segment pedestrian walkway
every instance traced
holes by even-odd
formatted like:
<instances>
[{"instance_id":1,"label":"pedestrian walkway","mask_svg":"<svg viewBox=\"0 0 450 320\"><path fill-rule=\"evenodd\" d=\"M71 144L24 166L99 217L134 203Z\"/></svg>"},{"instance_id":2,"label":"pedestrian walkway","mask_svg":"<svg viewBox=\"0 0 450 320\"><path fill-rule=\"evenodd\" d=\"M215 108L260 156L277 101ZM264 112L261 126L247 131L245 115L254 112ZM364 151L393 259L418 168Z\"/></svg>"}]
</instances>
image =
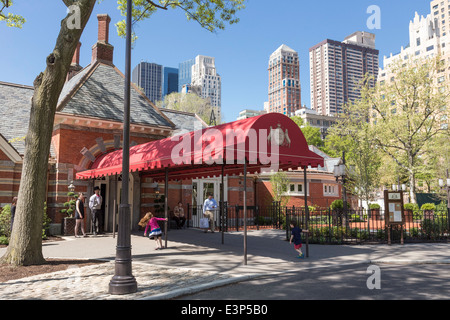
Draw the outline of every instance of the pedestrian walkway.
<instances>
[{"instance_id":1,"label":"pedestrian walkway","mask_svg":"<svg viewBox=\"0 0 450 320\"><path fill-rule=\"evenodd\" d=\"M69 237L62 241L47 243L43 245L44 258L73 259L97 259L109 262L102 264L70 269L63 271L0 283L0 299L44 299L107 300L166 299L236 282L288 272L305 271L309 269L328 268L351 264L414 263L450 263L450 244L429 244L385 245L333 246L309 245L310 258L304 259L297 259L295 251L285 239L285 232L277 230L248 231L248 265L243 265L243 233L228 233L224 235L224 244L222 244L222 234L217 232L213 234L191 229L189 230L173 230L169 232L168 249L156 250L154 241L139 235L132 235L133 273L138 283L138 293L122 296L115 296L108 294L108 285L114 273L114 259L117 240L110 235L82 238ZM0 249L2 256L5 249Z\"/></svg>"}]
</instances>

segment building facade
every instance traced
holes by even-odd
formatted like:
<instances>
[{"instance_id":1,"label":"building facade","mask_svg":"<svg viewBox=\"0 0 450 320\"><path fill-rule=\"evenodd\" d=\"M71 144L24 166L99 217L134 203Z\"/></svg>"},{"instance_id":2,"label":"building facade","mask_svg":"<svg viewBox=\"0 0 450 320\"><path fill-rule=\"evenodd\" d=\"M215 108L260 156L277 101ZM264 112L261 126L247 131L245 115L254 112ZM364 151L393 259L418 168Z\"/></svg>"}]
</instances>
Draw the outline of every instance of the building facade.
<instances>
[{"instance_id":1,"label":"building facade","mask_svg":"<svg viewBox=\"0 0 450 320\"><path fill-rule=\"evenodd\" d=\"M175 92L178 92L179 70L175 68L165 67L163 69L163 91L162 98L163 98L168 95Z\"/></svg>"},{"instance_id":2,"label":"building facade","mask_svg":"<svg viewBox=\"0 0 450 320\"><path fill-rule=\"evenodd\" d=\"M192 79L192 67L195 63L195 59L190 59L192 60L188 60L181 63L179 63L179 69L178 88L178 92L182 92L183 88L183 86L187 86L191 85Z\"/></svg>"},{"instance_id":3,"label":"building facade","mask_svg":"<svg viewBox=\"0 0 450 320\"><path fill-rule=\"evenodd\" d=\"M360 94L360 81L367 75L374 77L370 81L371 86L375 85L379 69L379 51L375 49L375 35L367 32L357 32L347 37L341 42L327 39L314 46L310 50L310 70L311 92L311 108L315 110L320 114L329 116L333 115L337 115L343 112L343 105L359 98Z\"/></svg>"},{"instance_id":4,"label":"building facade","mask_svg":"<svg viewBox=\"0 0 450 320\"><path fill-rule=\"evenodd\" d=\"M191 87L197 87L201 88L201 97L205 99L209 98L217 119L221 119L221 78L217 71L215 64L215 58L200 55L195 58L195 63L192 67L192 76Z\"/></svg>"},{"instance_id":5,"label":"building facade","mask_svg":"<svg viewBox=\"0 0 450 320\"><path fill-rule=\"evenodd\" d=\"M155 63L142 62L133 69L132 76L132 82L142 89L147 97L154 103L158 101L162 100L163 94L163 66Z\"/></svg>"},{"instance_id":6,"label":"building facade","mask_svg":"<svg viewBox=\"0 0 450 320\"><path fill-rule=\"evenodd\" d=\"M424 59L440 57L445 66L437 74L437 82L443 84L450 82L450 71L449 67L450 61L450 38L449 34L450 30L450 1L435 0L430 2L430 9L431 13L426 16L421 16L416 12L414 18L410 21L409 28L409 44L404 47L402 46L399 53L395 54L391 53L388 57L384 56L382 69L380 67L378 81L382 84L395 80L395 74L392 73L390 65L397 61L402 61L406 62L418 59Z\"/></svg>"},{"instance_id":7,"label":"building facade","mask_svg":"<svg viewBox=\"0 0 450 320\"><path fill-rule=\"evenodd\" d=\"M320 129L322 139L325 139L329 128L337 122L338 118L333 116L329 116L320 114L316 111L312 109L309 109L305 106L295 112L293 116L298 116L302 119L304 124L312 126Z\"/></svg>"},{"instance_id":8,"label":"building facade","mask_svg":"<svg viewBox=\"0 0 450 320\"><path fill-rule=\"evenodd\" d=\"M285 45L282 45L274 52L270 56L268 69L269 73L269 83L268 94L269 96L268 113L281 113L285 115L289 115L297 110L301 108L301 95L300 72L300 66L298 54L296 51Z\"/></svg>"},{"instance_id":9,"label":"building facade","mask_svg":"<svg viewBox=\"0 0 450 320\"><path fill-rule=\"evenodd\" d=\"M267 113L265 110L258 110L244 109L246 110L242 110L239 114L239 118L238 116L237 120L241 120L256 116L258 116Z\"/></svg>"}]
</instances>

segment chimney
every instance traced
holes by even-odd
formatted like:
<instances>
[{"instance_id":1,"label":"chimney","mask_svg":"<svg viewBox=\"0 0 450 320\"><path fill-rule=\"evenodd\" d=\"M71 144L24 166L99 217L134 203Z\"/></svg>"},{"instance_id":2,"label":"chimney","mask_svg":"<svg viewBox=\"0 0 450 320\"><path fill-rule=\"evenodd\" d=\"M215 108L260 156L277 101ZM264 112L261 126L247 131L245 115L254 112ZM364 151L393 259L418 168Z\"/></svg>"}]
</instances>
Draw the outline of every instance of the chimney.
<instances>
[{"instance_id":1,"label":"chimney","mask_svg":"<svg viewBox=\"0 0 450 320\"><path fill-rule=\"evenodd\" d=\"M79 63L80 61L80 54L81 42L79 42L77 46L73 57L72 62L69 68L66 81L68 81L79 72L82 68Z\"/></svg>"},{"instance_id":2,"label":"chimney","mask_svg":"<svg viewBox=\"0 0 450 320\"><path fill-rule=\"evenodd\" d=\"M93 46L92 53L92 63L101 62L106 64L113 65L113 54L114 48L109 42L109 25L112 19L106 14L97 14L98 24L98 39L97 43Z\"/></svg>"}]
</instances>

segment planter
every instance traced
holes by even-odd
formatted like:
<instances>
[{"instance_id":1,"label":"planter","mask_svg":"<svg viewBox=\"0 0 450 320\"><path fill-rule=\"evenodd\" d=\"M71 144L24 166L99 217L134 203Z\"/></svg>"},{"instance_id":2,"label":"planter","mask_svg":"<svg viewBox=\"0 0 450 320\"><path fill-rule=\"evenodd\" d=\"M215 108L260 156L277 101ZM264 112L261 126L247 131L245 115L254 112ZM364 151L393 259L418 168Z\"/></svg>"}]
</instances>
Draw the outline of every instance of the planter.
<instances>
[{"instance_id":1,"label":"planter","mask_svg":"<svg viewBox=\"0 0 450 320\"><path fill-rule=\"evenodd\" d=\"M76 223L76 219L74 218L64 218L63 221L63 235L65 235L69 236L74 235L74 230Z\"/></svg>"},{"instance_id":2,"label":"planter","mask_svg":"<svg viewBox=\"0 0 450 320\"><path fill-rule=\"evenodd\" d=\"M413 210L406 210L405 215L405 222L412 223L414 221L414 217Z\"/></svg>"},{"instance_id":3,"label":"planter","mask_svg":"<svg viewBox=\"0 0 450 320\"><path fill-rule=\"evenodd\" d=\"M380 209L371 209L370 211L371 219L374 220L382 220L381 218Z\"/></svg>"}]
</instances>

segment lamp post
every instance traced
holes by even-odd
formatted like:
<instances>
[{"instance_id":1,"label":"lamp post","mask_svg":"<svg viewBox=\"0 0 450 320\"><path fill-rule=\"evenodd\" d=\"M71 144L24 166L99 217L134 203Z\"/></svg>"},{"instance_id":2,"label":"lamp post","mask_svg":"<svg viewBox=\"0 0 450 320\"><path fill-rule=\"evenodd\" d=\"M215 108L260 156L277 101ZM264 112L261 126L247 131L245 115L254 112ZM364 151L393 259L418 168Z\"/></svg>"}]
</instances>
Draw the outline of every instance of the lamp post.
<instances>
[{"instance_id":1,"label":"lamp post","mask_svg":"<svg viewBox=\"0 0 450 320\"><path fill-rule=\"evenodd\" d=\"M347 202L347 193L345 185L346 180L346 173L345 154L345 150L343 153L343 163L338 165L335 165L334 170L334 177L336 178L336 182L339 182L340 179L342 183L343 205L344 212L347 212L348 207Z\"/></svg>"},{"instance_id":2,"label":"lamp post","mask_svg":"<svg viewBox=\"0 0 450 320\"><path fill-rule=\"evenodd\" d=\"M68 187L69 192L74 192L75 191L75 187L73 183L73 181L71 181L71 183Z\"/></svg>"},{"instance_id":3,"label":"lamp post","mask_svg":"<svg viewBox=\"0 0 450 320\"><path fill-rule=\"evenodd\" d=\"M124 106L123 150L122 173L122 197L119 212L119 218L118 237L116 249L115 268L115 274L109 284L109 293L115 295L121 295L135 293L137 290L137 282L132 273L131 244L131 213L129 201L129 159L130 137L130 108L131 86L131 38L132 16L132 9L133 1L127 0L127 11L126 24L127 28L126 37L126 52L125 75Z\"/></svg>"}]
</instances>

